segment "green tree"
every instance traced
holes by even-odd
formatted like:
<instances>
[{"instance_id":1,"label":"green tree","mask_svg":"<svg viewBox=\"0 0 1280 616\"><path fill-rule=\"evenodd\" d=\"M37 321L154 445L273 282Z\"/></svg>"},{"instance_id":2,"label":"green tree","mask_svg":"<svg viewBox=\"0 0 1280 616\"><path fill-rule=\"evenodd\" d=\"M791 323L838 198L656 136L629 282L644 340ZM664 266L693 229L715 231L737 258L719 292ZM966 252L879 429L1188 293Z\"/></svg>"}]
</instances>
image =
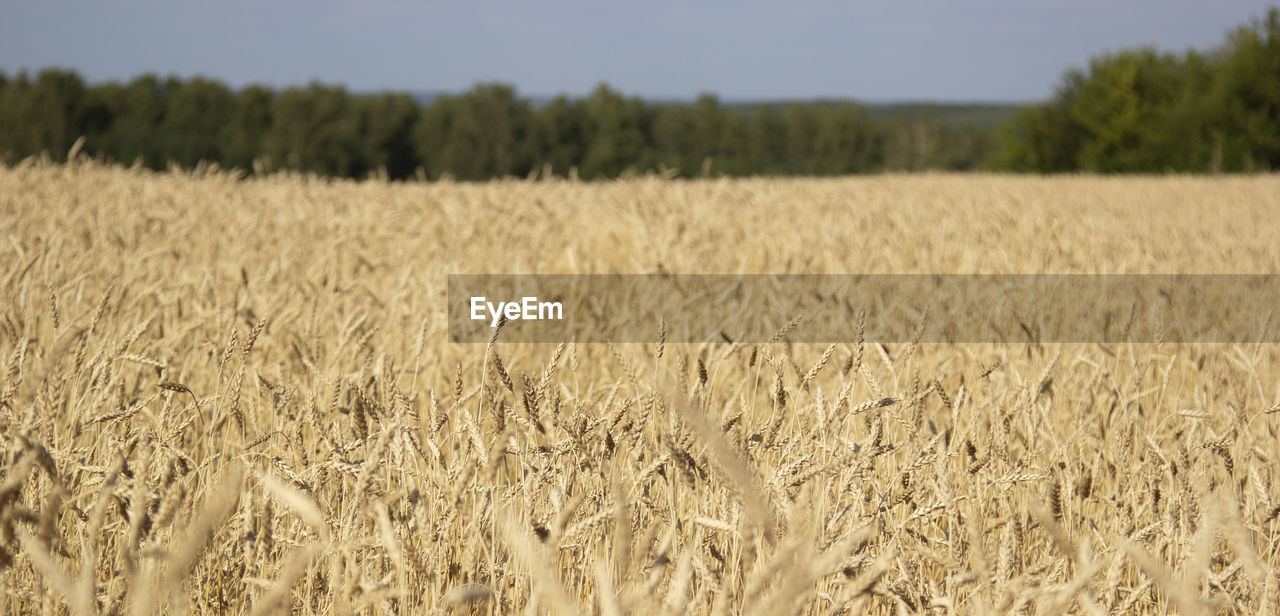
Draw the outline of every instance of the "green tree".
<instances>
[{"instance_id":1,"label":"green tree","mask_svg":"<svg viewBox=\"0 0 1280 616\"><path fill-rule=\"evenodd\" d=\"M513 88L499 84L481 84L461 96L439 98L423 112L416 130L416 141L418 154L428 172L435 177L447 172L461 179L482 179L506 175L527 175L533 166L526 140L532 132L532 111L528 102L518 99Z\"/></svg>"},{"instance_id":2,"label":"green tree","mask_svg":"<svg viewBox=\"0 0 1280 616\"><path fill-rule=\"evenodd\" d=\"M1234 32L1226 44L1216 71L1207 106L1216 126L1223 165L1232 170L1280 169L1280 9L1271 8L1265 18Z\"/></svg>"},{"instance_id":3,"label":"green tree","mask_svg":"<svg viewBox=\"0 0 1280 616\"><path fill-rule=\"evenodd\" d=\"M877 169L881 163L877 155L878 146L870 128L869 123L861 107L853 104L840 104L820 109L818 116L818 125L812 148L813 158L811 165L812 172L821 175L863 173Z\"/></svg>"},{"instance_id":4,"label":"green tree","mask_svg":"<svg viewBox=\"0 0 1280 616\"><path fill-rule=\"evenodd\" d=\"M229 89L220 83L201 78L184 81L170 77L164 84L166 109L157 130L160 150L167 161L172 161L184 167L190 167L201 161L221 162L223 158L221 135L234 115L236 101Z\"/></svg>"},{"instance_id":5,"label":"green tree","mask_svg":"<svg viewBox=\"0 0 1280 616\"><path fill-rule=\"evenodd\" d=\"M1053 99L1046 104L1022 109L1016 118L1002 129L1002 144L996 156L996 167L1002 169L1047 173L1078 169L1080 162L1080 150L1086 137L1084 128L1072 114L1071 108L1086 78L1084 72L1073 70L1067 72Z\"/></svg>"},{"instance_id":6,"label":"green tree","mask_svg":"<svg viewBox=\"0 0 1280 616\"><path fill-rule=\"evenodd\" d=\"M786 114L786 172L793 175L805 175L814 173L811 162L818 129L818 124L813 106L796 103L788 106Z\"/></svg>"},{"instance_id":7,"label":"green tree","mask_svg":"<svg viewBox=\"0 0 1280 616\"><path fill-rule=\"evenodd\" d=\"M549 165L554 173L565 175L582 160L588 140L584 119L585 113L582 103L561 95L533 113L531 132L529 142L528 157L536 166Z\"/></svg>"},{"instance_id":8,"label":"green tree","mask_svg":"<svg viewBox=\"0 0 1280 616\"><path fill-rule=\"evenodd\" d=\"M701 172L705 166L708 171L712 171L718 157L719 161L718 171L726 171L726 159L731 156L730 151L724 147L723 141L726 135L726 118L716 95L708 93L702 93L693 105L690 118L692 123L691 138L692 149L686 157L689 173Z\"/></svg>"},{"instance_id":9,"label":"green tree","mask_svg":"<svg viewBox=\"0 0 1280 616\"><path fill-rule=\"evenodd\" d=\"M762 175L774 175L786 172L787 129L784 120L772 105L761 105L750 117L749 133L744 156L744 166L750 173Z\"/></svg>"},{"instance_id":10,"label":"green tree","mask_svg":"<svg viewBox=\"0 0 1280 616\"><path fill-rule=\"evenodd\" d=\"M1179 97L1181 72L1179 59L1169 54L1158 54L1151 47L1138 50L1126 51L1094 60L1091 64L1090 78L1082 86L1071 106L1072 115L1086 131L1087 138L1080 152L1080 163L1084 169L1092 171L1162 171L1170 163L1166 154L1153 147L1158 132L1168 130L1168 112Z\"/></svg>"},{"instance_id":11,"label":"green tree","mask_svg":"<svg viewBox=\"0 0 1280 616\"><path fill-rule=\"evenodd\" d=\"M7 84L0 99L0 149L8 151L19 158L46 152L56 159L64 158L71 146L80 135L80 123L85 86L83 82L75 73L59 70L43 70L31 82L23 72Z\"/></svg>"},{"instance_id":12,"label":"green tree","mask_svg":"<svg viewBox=\"0 0 1280 616\"><path fill-rule=\"evenodd\" d=\"M275 95L273 91L263 86L252 85L242 89L234 95L234 102L230 117L219 134L220 148L222 155L222 162L226 167L247 170L253 169L255 160L262 158L265 153L265 137L271 129L273 124L272 108Z\"/></svg>"},{"instance_id":13,"label":"green tree","mask_svg":"<svg viewBox=\"0 0 1280 616\"><path fill-rule=\"evenodd\" d=\"M590 137L580 168L581 176L588 179L604 176L616 176L626 169L634 167L636 162L644 152L646 143L645 120L645 105L637 99L627 99L604 84L600 84L585 102L585 115L587 130Z\"/></svg>"},{"instance_id":14,"label":"green tree","mask_svg":"<svg viewBox=\"0 0 1280 616\"><path fill-rule=\"evenodd\" d=\"M274 165L280 168L311 171L328 175L344 177L359 177L369 170L368 161L363 158L360 140L360 120L345 89L338 87L329 87L314 83L305 88L285 90L274 98L271 112L272 124L264 139L264 148Z\"/></svg>"},{"instance_id":15,"label":"green tree","mask_svg":"<svg viewBox=\"0 0 1280 616\"><path fill-rule=\"evenodd\" d=\"M390 178L401 179L411 176L417 164L412 133L418 120L419 106L410 96L403 94L383 94L360 99L362 148L362 157L373 170L384 169Z\"/></svg>"},{"instance_id":16,"label":"green tree","mask_svg":"<svg viewBox=\"0 0 1280 616\"><path fill-rule=\"evenodd\" d=\"M1099 172L1242 171L1280 168L1280 10L1272 8L1264 19L1232 32L1225 44L1208 53L1166 54L1147 48L1123 51L1093 59L1087 71L1069 71L1051 102L1025 110L1002 131L1000 149L992 163L999 168L1038 172L1082 169Z\"/></svg>"},{"instance_id":17,"label":"green tree","mask_svg":"<svg viewBox=\"0 0 1280 616\"><path fill-rule=\"evenodd\" d=\"M694 131L695 121L688 106L676 104L662 104L654 109L650 140L655 163L670 169L678 170L684 177L695 176L698 172L701 160L698 156L698 148L695 142Z\"/></svg>"},{"instance_id":18,"label":"green tree","mask_svg":"<svg viewBox=\"0 0 1280 616\"><path fill-rule=\"evenodd\" d=\"M163 142L159 137L159 128L164 119L167 106L164 89L156 75L145 75L135 79L107 100L106 105L113 110L114 118L105 136L107 151L121 162L127 164L139 162L152 168L161 168L168 157Z\"/></svg>"}]
</instances>

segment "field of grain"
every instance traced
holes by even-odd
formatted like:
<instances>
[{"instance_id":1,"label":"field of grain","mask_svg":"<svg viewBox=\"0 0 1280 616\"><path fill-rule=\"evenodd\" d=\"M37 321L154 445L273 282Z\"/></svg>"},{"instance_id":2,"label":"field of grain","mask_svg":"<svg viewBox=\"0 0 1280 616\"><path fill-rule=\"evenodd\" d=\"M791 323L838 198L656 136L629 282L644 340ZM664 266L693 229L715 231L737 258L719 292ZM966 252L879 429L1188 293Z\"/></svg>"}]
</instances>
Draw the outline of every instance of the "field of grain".
<instances>
[{"instance_id":1,"label":"field of grain","mask_svg":"<svg viewBox=\"0 0 1280 616\"><path fill-rule=\"evenodd\" d=\"M452 273L1033 273L1280 273L1280 177L1130 178L909 175L841 179L504 181L483 184L338 182L294 176L248 179L216 172L159 174L82 162L71 166L27 162L0 175L0 613L397 613L984 614L1277 613L1280 587L1280 353L1268 344L718 344L449 344L445 326L445 275Z\"/></svg>"}]
</instances>

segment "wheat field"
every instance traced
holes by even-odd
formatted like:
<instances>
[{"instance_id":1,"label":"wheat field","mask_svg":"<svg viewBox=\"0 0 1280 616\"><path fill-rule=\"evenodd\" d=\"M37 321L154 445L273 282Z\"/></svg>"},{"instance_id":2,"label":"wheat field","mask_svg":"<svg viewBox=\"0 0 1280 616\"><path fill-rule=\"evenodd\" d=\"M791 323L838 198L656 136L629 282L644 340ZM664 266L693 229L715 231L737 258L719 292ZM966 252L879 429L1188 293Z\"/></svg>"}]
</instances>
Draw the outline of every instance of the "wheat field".
<instances>
[{"instance_id":1,"label":"wheat field","mask_svg":"<svg viewBox=\"0 0 1280 616\"><path fill-rule=\"evenodd\" d=\"M1280 357L1270 344L707 344L450 344L445 329L447 273L1280 273L1280 177L1023 177L980 175L911 175L832 179L673 180L647 176L594 184L547 177L476 184L333 181L295 175L247 178L214 170L159 173L82 161L66 165L30 160L0 173L0 612L16 614L291 613L1091 614L1176 613L1277 614L1280 609Z\"/></svg>"}]
</instances>

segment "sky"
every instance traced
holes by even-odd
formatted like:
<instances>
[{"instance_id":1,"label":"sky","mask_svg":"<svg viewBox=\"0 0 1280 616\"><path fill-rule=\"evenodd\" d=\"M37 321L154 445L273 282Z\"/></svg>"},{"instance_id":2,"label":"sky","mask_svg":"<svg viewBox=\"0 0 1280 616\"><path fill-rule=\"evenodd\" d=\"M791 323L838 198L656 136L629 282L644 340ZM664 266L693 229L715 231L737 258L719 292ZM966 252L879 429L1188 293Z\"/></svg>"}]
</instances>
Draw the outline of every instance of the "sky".
<instances>
[{"instance_id":1,"label":"sky","mask_svg":"<svg viewBox=\"0 0 1280 616\"><path fill-rule=\"evenodd\" d=\"M585 0L332 1L50 0L0 0L0 70L8 74L50 67L74 69L91 82L128 79L147 72L215 78L237 87L256 82L281 87L318 81L360 91L462 91L481 81L513 84L522 95L585 94L602 81L625 93L653 99L691 99L705 91L727 100L846 98L875 102L914 100L1024 102L1049 98L1066 68L1085 66L1091 56L1126 47L1153 45L1162 50L1206 49L1221 43L1230 29L1265 15L1268 2L1240 0L900 0L759 2L747 0L589 2Z\"/></svg>"}]
</instances>

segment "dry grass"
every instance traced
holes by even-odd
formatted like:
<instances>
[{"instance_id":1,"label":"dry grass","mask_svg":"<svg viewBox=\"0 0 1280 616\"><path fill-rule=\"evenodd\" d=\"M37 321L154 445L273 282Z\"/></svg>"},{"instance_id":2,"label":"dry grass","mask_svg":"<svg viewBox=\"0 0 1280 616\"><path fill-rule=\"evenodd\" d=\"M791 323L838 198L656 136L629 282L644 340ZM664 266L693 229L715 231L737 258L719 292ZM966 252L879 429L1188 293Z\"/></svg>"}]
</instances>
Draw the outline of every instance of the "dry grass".
<instances>
[{"instance_id":1,"label":"dry grass","mask_svg":"<svg viewBox=\"0 0 1280 616\"><path fill-rule=\"evenodd\" d=\"M0 175L0 610L11 613L508 613L1165 613L1277 613L1280 561L1280 367L1274 345L657 345L449 345L443 311L446 273L703 272L1280 272L1280 180L1273 177L1128 179L912 176L827 180L669 181L645 178L598 184L557 181L411 185L333 182L288 176L242 181L220 174L157 174L96 166L28 163Z\"/></svg>"}]
</instances>

